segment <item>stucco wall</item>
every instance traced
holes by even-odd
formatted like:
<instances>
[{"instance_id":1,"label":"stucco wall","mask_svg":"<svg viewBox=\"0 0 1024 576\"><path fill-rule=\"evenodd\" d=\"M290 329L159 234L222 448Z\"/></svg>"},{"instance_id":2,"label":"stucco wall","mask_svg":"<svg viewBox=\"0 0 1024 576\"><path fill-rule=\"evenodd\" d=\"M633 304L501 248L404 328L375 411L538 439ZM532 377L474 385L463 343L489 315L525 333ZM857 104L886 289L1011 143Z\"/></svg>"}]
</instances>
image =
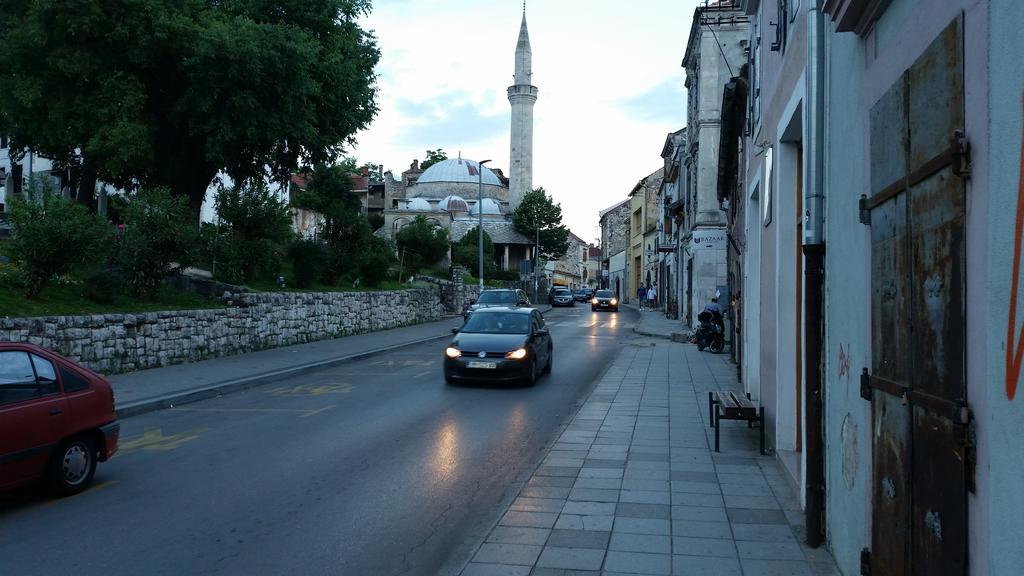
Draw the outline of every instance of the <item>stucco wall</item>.
<instances>
[{"instance_id":1,"label":"stucco wall","mask_svg":"<svg viewBox=\"0 0 1024 576\"><path fill-rule=\"evenodd\" d=\"M0 319L0 340L33 343L49 348L98 372L119 373L200 360L421 323L441 319L446 311L436 288L396 291L333 293L265 293L239 294L234 306L220 309L124 314Z\"/></svg>"}]
</instances>

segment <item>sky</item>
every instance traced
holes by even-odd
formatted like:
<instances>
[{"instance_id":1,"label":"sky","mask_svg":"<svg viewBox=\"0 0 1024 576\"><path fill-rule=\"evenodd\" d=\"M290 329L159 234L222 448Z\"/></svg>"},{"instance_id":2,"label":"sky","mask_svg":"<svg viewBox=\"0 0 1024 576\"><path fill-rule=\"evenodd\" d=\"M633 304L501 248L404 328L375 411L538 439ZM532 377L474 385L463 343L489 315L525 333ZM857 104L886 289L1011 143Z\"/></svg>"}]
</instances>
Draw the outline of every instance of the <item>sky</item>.
<instances>
[{"instance_id":1,"label":"sky","mask_svg":"<svg viewBox=\"0 0 1024 576\"><path fill-rule=\"evenodd\" d=\"M527 4L527 19L533 56L533 82L540 90L534 113L534 187L543 187L563 208L563 222L582 239L595 242L599 237L598 212L626 198L635 183L662 165L660 153L667 134L684 126L686 118L683 59L696 0L533 0ZM490 165L509 174L510 108L505 89L513 83L514 55L523 10L521 0L374 0L374 10L362 23L376 35L382 56L377 68L379 114L370 127L356 135L358 145L349 152L361 162L375 162L398 175L429 149L443 148L451 158L459 154L474 160L492 159Z\"/></svg>"}]
</instances>

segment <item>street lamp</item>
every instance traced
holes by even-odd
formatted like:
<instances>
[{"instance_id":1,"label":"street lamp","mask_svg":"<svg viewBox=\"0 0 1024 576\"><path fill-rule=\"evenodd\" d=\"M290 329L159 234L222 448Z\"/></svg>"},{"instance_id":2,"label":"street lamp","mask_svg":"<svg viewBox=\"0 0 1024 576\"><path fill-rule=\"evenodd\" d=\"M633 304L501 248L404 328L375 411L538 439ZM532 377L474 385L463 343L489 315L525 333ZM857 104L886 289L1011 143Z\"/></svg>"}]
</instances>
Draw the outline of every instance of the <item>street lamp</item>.
<instances>
[{"instance_id":1,"label":"street lamp","mask_svg":"<svg viewBox=\"0 0 1024 576\"><path fill-rule=\"evenodd\" d=\"M478 162L478 201L477 205L478 213L478 265L479 289L482 294L484 288L483 232L482 225L483 221L482 190L482 176L484 164L490 162L490 159Z\"/></svg>"},{"instance_id":2,"label":"street lamp","mask_svg":"<svg viewBox=\"0 0 1024 576\"><path fill-rule=\"evenodd\" d=\"M535 204L534 207L535 233L534 262L534 298L539 301L539 296L538 292L539 288L538 284L539 264L539 205Z\"/></svg>"}]
</instances>

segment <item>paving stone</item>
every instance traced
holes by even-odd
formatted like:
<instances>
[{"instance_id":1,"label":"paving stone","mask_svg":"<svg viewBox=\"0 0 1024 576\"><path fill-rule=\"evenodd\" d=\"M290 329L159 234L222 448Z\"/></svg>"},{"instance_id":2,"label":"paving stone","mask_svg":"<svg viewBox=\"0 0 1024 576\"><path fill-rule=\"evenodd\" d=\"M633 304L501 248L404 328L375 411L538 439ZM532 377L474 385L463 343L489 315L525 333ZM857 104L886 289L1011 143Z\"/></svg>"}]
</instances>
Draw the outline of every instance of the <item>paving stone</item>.
<instances>
[{"instance_id":1,"label":"paving stone","mask_svg":"<svg viewBox=\"0 0 1024 576\"><path fill-rule=\"evenodd\" d=\"M572 477L540 476L534 475L526 485L530 487L539 486L570 487L571 488L576 479Z\"/></svg>"},{"instance_id":2,"label":"paving stone","mask_svg":"<svg viewBox=\"0 0 1024 576\"><path fill-rule=\"evenodd\" d=\"M672 556L668 554L657 554L609 550L606 555L604 566L606 570L627 573L651 575L662 575L669 576L672 572Z\"/></svg>"},{"instance_id":3,"label":"paving stone","mask_svg":"<svg viewBox=\"0 0 1024 576\"><path fill-rule=\"evenodd\" d=\"M561 514L554 527L558 529L598 531L612 531L614 520L614 516L586 516L566 514Z\"/></svg>"},{"instance_id":4,"label":"paving stone","mask_svg":"<svg viewBox=\"0 0 1024 576\"><path fill-rule=\"evenodd\" d=\"M721 483L720 487L723 495L732 496L746 496L773 497L774 495L772 491L767 485L761 486L754 484L747 485L745 484L733 484Z\"/></svg>"},{"instance_id":5,"label":"paving stone","mask_svg":"<svg viewBox=\"0 0 1024 576\"><path fill-rule=\"evenodd\" d=\"M711 538L732 539L732 534L730 524L726 522L684 521L677 521L672 523L673 536L678 536L704 538Z\"/></svg>"},{"instance_id":6,"label":"paving stone","mask_svg":"<svg viewBox=\"0 0 1024 576\"><path fill-rule=\"evenodd\" d=\"M737 558L737 552L736 544L730 539L685 537L675 536L673 539L673 553L679 555L724 557L729 558Z\"/></svg>"},{"instance_id":7,"label":"paving stone","mask_svg":"<svg viewBox=\"0 0 1024 576\"><path fill-rule=\"evenodd\" d=\"M668 554L672 553L672 545L671 538L666 535L635 534L618 532L612 534L609 546L609 550L613 550L631 552L638 552Z\"/></svg>"},{"instance_id":8,"label":"paving stone","mask_svg":"<svg viewBox=\"0 0 1024 576\"><path fill-rule=\"evenodd\" d=\"M542 464L546 467L565 467L578 468L583 466L585 459L579 458L553 457L549 455Z\"/></svg>"},{"instance_id":9,"label":"paving stone","mask_svg":"<svg viewBox=\"0 0 1024 576\"><path fill-rule=\"evenodd\" d=\"M635 503L619 502L615 511L616 516L635 518L641 518L662 519L667 520L671 518L671 510L670 506L659 504Z\"/></svg>"},{"instance_id":10,"label":"paving stone","mask_svg":"<svg viewBox=\"0 0 1024 576\"><path fill-rule=\"evenodd\" d=\"M610 502L574 501L571 500L566 502L561 510L562 514L569 514L585 516L587 515L610 516L616 514L616 503Z\"/></svg>"},{"instance_id":11,"label":"paving stone","mask_svg":"<svg viewBox=\"0 0 1024 576\"><path fill-rule=\"evenodd\" d=\"M597 531L553 529L547 542L548 547L605 549L607 548L609 540L610 532L606 531Z\"/></svg>"},{"instance_id":12,"label":"paving stone","mask_svg":"<svg viewBox=\"0 0 1024 576\"><path fill-rule=\"evenodd\" d=\"M647 469L637 468L627 468L623 475L623 479L649 480L668 481L670 477L670 471L666 469Z\"/></svg>"},{"instance_id":13,"label":"paving stone","mask_svg":"<svg viewBox=\"0 0 1024 576\"><path fill-rule=\"evenodd\" d=\"M584 467L579 470L579 478L611 478L622 479L624 470L615 468L596 468Z\"/></svg>"},{"instance_id":14,"label":"paving stone","mask_svg":"<svg viewBox=\"0 0 1024 576\"><path fill-rule=\"evenodd\" d=\"M575 477L580 473L580 468L576 467L556 466L540 466L535 473L535 476L544 476L567 477Z\"/></svg>"},{"instance_id":15,"label":"paving stone","mask_svg":"<svg viewBox=\"0 0 1024 576\"><path fill-rule=\"evenodd\" d=\"M612 489L616 490L620 489L623 482L621 479L615 478L581 478L577 478L573 488L580 488Z\"/></svg>"},{"instance_id":16,"label":"paving stone","mask_svg":"<svg viewBox=\"0 0 1024 576\"><path fill-rule=\"evenodd\" d=\"M631 478L629 479L624 479L621 484L621 488L624 490L638 490L659 491L670 492L670 482L661 480L653 480L635 479Z\"/></svg>"},{"instance_id":17,"label":"paving stone","mask_svg":"<svg viewBox=\"0 0 1024 576\"><path fill-rule=\"evenodd\" d=\"M511 510L534 512L560 512L566 501L561 499L521 497L515 500L511 506Z\"/></svg>"},{"instance_id":18,"label":"paving stone","mask_svg":"<svg viewBox=\"0 0 1024 576\"><path fill-rule=\"evenodd\" d=\"M507 526L518 526L540 528L552 528L558 517L557 513L535 512L508 511L503 517L499 524Z\"/></svg>"},{"instance_id":19,"label":"paving stone","mask_svg":"<svg viewBox=\"0 0 1024 576\"><path fill-rule=\"evenodd\" d=\"M620 532L638 534L671 535L671 525L669 520L644 518L615 517L613 532Z\"/></svg>"},{"instance_id":20,"label":"paving stone","mask_svg":"<svg viewBox=\"0 0 1024 576\"><path fill-rule=\"evenodd\" d=\"M600 570L606 550L599 549L545 547L537 562L537 567L546 568L555 568L579 570Z\"/></svg>"},{"instance_id":21,"label":"paving stone","mask_svg":"<svg viewBox=\"0 0 1024 576\"><path fill-rule=\"evenodd\" d=\"M621 490L618 501L622 502L635 503L654 504L671 505L671 498L669 492L650 491L634 490Z\"/></svg>"},{"instance_id":22,"label":"paving stone","mask_svg":"<svg viewBox=\"0 0 1024 576\"><path fill-rule=\"evenodd\" d=\"M730 522L744 524L788 524L787 519L784 513L780 510L747 509L737 508L726 508Z\"/></svg>"},{"instance_id":23,"label":"paving stone","mask_svg":"<svg viewBox=\"0 0 1024 576\"><path fill-rule=\"evenodd\" d=\"M754 524L732 523L734 538L738 540L766 542L796 542L793 531L790 526L783 524Z\"/></svg>"},{"instance_id":24,"label":"paving stone","mask_svg":"<svg viewBox=\"0 0 1024 576\"><path fill-rule=\"evenodd\" d=\"M724 501L721 495L715 494L685 493L679 492L671 492L672 505L702 506L709 507L724 507Z\"/></svg>"},{"instance_id":25,"label":"paving stone","mask_svg":"<svg viewBox=\"0 0 1024 576\"><path fill-rule=\"evenodd\" d=\"M772 496L746 496L730 495L725 498L730 508L752 509L775 510L781 510L781 507L776 499Z\"/></svg>"},{"instance_id":26,"label":"paving stone","mask_svg":"<svg viewBox=\"0 0 1024 576\"><path fill-rule=\"evenodd\" d=\"M810 564L802 561L786 560L750 559L741 559L743 572L745 576L813 576Z\"/></svg>"},{"instance_id":27,"label":"paving stone","mask_svg":"<svg viewBox=\"0 0 1024 576\"><path fill-rule=\"evenodd\" d=\"M671 481L671 488L673 492L699 493L702 494L720 494L720 488L717 483L703 482L679 481Z\"/></svg>"},{"instance_id":28,"label":"paving stone","mask_svg":"<svg viewBox=\"0 0 1024 576\"><path fill-rule=\"evenodd\" d=\"M532 566L537 560L544 546L534 545L508 544L498 543L483 543L472 560L478 563L487 563Z\"/></svg>"},{"instance_id":29,"label":"paving stone","mask_svg":"<svg viewBox=\"0 0 1024 576\"><path fill-rule=\"evenodd\" d=\"M635 459L631 456L627 462L627 468L637 470L670 470L669 460L666 456L663 460Z\"/></svg>"},{"instance_id":30,"label":"paving stone","mask_svg":"<svg viewBox=\"0 0 1024 576\"><path fill-rule=\"evenodd\" d=\"M494 528L488 536L486 542L513 544L542 545L546 542L551 529L534 528L514 526L499 526Z\"/></svg>"},{"instance_id":31,"label":"paving stone","mask_svg":"<svg viewBox=\"0 0 1024 576\"><path fill-rule=\"evenodd\" d=\"M741 558L752 558L778 560L796 560L805 561L806 559L800 546L795 542L772 542L738 541L737 544L738 553Z\"/></svg>"},{"instance_id":32,"label":"paving stone","mask_svg":"<svg viewBox=\"0 0 1024 576\"><path fill-rule=\"evenodd\" d=\"M671 510L672 520L690 521L694 520L701 521L727 522L728 519L724 508L692 506L672 506Z\"/></svg>"},{"instance_id":33,"label":"paving stone","mask_svg":"<svg viewBox=\"0 0 1024 576\"><path fill-rule=\"evenodd\" d=\"M570 493L569 500L582 501L605 502L618 502L619 490L598 489L584 488L574 488Z\"/></svg>"},{"instance_id":34,"label":"paving stone","mask_svg":"<svg viewBox=\"0 0 1024 576\"><path fill-rule=\"evenodd\" d=\"M625 459L588 458L580 464L589 468L625 468Z\"/></svg>"},{"instance_id":35,"label":"paving stone","mask_svg":"<svg viewBox=\"0 0 1024 576\"><path fill-rule=\"evenodd\" d=\"M735 484L758 485L767 487L768 483L762 474L738 474L721 472L717 474L719 482L726 484Z\"/></svg>"},{"instance_id":36,"label":"paving stone","mask_svg":"<svg viewBox=\"0 0 1024 576\"><path fill-rule=\"evenodd\" d=\"M569 570L553 568L535 567L529 576L608 576L603 574L599 571L579 570Z\"/></svg>"},{"instance_id":37,"label":"paving stone","mask_svg":"<svg viewBox=\"0 0 1024 576\"><path fill-rule=\"evenodd\" d=\"M708 557L673 555L673 576L743 576L740 565L739 560L734 558Z\"/></svg>"},{"instance_id":38,"label":"paving stone","mask_svg":"<svg viewBox=\"0 0 1024 576\"><path fill-rule=\"evenodd\" d=\"M670 459L669 454L661 454L638 452L630 450L628 460L631 462L651 462L668 463Z\"/></svg>"},{"instance_id":39,"label":"paving stone","mask_svg":"<svg viewBox=\"0 0 1024 576\"><path fill-rule=\"evenodd\" d=\"M474 562L467 565L460 576L530 576L531 570L531 566L517 566L501 564L483 564Z\"/></svg>"},{"instance_id":40,"label":"paving stone","mask_svg":"<svg viewBox=\"0 0 1024 576\"><path fill-rule=\"evenodd\" d=\"M676 470L671 470L671 480L680 481L710 483L717 483L719 480L718 476L712 471L698 471Z\"/></svg>"}]
</instances>

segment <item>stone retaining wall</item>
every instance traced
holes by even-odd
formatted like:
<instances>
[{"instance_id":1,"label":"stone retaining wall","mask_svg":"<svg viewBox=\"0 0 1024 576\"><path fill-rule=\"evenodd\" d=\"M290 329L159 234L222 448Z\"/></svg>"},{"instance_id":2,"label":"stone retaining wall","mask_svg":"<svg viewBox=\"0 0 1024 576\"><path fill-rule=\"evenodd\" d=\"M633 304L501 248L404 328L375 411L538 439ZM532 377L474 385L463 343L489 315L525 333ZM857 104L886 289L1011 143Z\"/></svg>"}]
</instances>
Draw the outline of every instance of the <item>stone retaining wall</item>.
<instances>
[{"instance_id":1,"label":"stone retaining wall","mask_svg":"<svg viewBox=\"0 0 1024 576\"><path fill-rule=\"evenodd\" d=\"M56 351L98 372L110 374L151 368L416 324L442 319L446 312L437 288L374 292L306 293L238 293L233 306L220 309L175 311L133 314L117 314L0 319L0 340L33 343Z\"/></svg>"}]
</instances>

